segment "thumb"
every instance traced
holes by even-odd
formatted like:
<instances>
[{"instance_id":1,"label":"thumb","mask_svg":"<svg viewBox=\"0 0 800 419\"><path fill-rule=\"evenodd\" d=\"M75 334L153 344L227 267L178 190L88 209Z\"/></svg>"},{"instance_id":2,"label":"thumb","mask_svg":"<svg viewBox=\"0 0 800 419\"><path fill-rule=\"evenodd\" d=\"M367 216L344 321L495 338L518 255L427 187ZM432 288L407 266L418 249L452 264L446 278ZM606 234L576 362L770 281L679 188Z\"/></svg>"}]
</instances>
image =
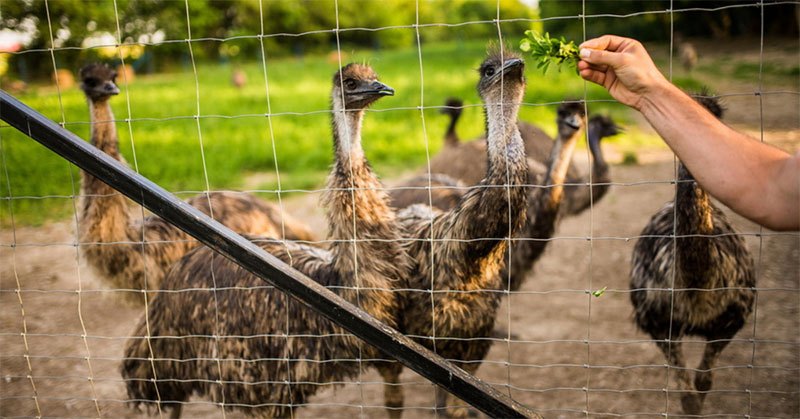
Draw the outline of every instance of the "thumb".
<instances>
[{"instance_id":1,"label":"thumb","mask_svg":"<svg viewBox=\"0 0 800 419\"><path fill-rule=\"evenodd\" d=\"M580 51L580 56L582 60L594 65L605 65L616 68L622 64L623 57L623 53L612 52L605 50L601 50L586 48L582 48Z\"/></svg>"}]
</instances>

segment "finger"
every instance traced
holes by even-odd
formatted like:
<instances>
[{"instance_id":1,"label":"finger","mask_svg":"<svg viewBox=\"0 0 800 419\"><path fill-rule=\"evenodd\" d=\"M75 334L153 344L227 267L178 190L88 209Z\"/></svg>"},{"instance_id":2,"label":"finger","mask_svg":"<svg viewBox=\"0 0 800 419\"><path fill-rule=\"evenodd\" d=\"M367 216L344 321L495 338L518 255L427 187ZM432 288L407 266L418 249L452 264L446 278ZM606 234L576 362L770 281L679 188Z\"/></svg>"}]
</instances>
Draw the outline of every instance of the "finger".
<instances>
[{"instance_id":1,"label":"finger","mask_svg":"<svg viewBox=\"0 0 800 419\"><path fill-rule=\"evenodd\" d=\"M579 60L578 65L579 70L588 69L586 68L592 69L598 71L606 72L610 66L606 65L598 65L589 63L585 61L580 61Z\"/></svg>"},{"instance_id":2,"label":"finger","mask_svg":"<svg viewBox=\"0 0 800 419\"><path fill-rule=\"evenodd\" d=\"M606 73L604 72L594 70L590 68L580 70L580 76L584 79L591 82L595 83L603 87L606 77Z\"/></svg>"},{"instance_id":3,"label":"finger","mask_svg":"<svg viewBox=\"0 0 800 419\"><path fill-rule=\"evenodd\" d=\"M629 38L620 37L615 35L604 35L600 37L588 40L579 45L580 48L614 51L618 51L625 43L629 41Z\"/></svg>"},{"instance_id":4,"label":"finger","mask_svg":"<svg viewBox=\"0 0 800 419\"><path fill-rule=\"evenodd\" d=\"M580 49L580 56L582 60L594 65L597 66L605 65L613 68L617 68L623 64L624 57L623 53L612 52L603 50L584 48Z\"/></svg>"}]
</instances>

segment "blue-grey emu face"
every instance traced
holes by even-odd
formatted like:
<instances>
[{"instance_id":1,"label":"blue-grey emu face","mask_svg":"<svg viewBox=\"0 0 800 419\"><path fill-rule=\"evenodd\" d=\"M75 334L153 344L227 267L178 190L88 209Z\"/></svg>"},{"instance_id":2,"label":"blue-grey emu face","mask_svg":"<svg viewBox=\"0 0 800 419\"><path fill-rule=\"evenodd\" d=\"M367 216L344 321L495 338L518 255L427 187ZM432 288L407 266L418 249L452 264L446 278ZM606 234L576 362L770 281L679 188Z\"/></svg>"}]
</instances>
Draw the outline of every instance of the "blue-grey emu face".
<instances>
[{"instance_id":1,"label":"blue-grey emu face","mask_svg":"<svg viewBox=\"0 0 800 419\"><path fill-rule=\"evenodd\" d=\"M485 103L498 103L501 101L507 103L520 101L524 90L525 79L524 78L524 61L517 55L511 52L502 52L499 51L490 53L478 69L480 77L478 85L478 93L483 99Z\"/></svg>"},{"instance_id":2,"label":"blue-grey emu face","mask_svg":"<svg viewBox=\"0 0 800 419\"><path fill-rule=\"evenodd\" d=\"M557 117L556 121L559 135L564 139L573 135L584 126L585 116L585 112L584 103L580 101L575 102L565 102L560 105L557 111Z\"/></svg>"},{"instance_id":3,"label":"blue-grey emu face","mask_svg":"<svg viewBox=\"0 0 800 419\"><path fill-rule=\"evenodd\" d=\"M107 100L111 96L119 94L119 89L115 83L115 79L117 75L116 71L105 65L96 63L84 66L79 72L79 76L81 81L80 87L84 92L87 97L93 101Z\"/></svg>"},{"instance_id":4,"label":"blue-grey emu face","mask_svg":"<svg viewBox=\"0 0 800 419\"><path fill-rule=\"evenodd\" d=\"M345 109L364 109L382 97L394 95L395 91L390 87L378 81L378 76L371 67L364 65L351 63L347 65L334 75L334 94L336 98L343 96Z\"/></svg>"}]
</instances>

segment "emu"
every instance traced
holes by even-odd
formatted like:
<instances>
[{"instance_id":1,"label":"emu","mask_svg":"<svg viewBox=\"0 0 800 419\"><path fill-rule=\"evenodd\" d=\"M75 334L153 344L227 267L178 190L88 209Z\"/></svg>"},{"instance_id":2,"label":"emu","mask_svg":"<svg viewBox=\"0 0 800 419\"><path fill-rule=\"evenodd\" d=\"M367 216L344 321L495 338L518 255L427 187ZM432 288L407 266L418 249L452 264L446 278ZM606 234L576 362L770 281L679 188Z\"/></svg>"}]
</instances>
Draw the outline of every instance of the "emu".
<instances>
[{"instance_id":1,"label":"emu","mask_svg":"<svg viewBox=\"0 0 800 419\"><path fill-rule=\"evenodd\" d=\"M81 191L82 201L79 207L79 231L82 253L91 266L116 288L138 290L157 290L168 268L190 250L200 245L192 237L156 216L133 217L126 198L99 179L81 170ZM281 225L285 226L285 239L313 241L314 237L309 229L274 205L247 194L228 192L213 192L192 197L187 202L237 232L282 237ZM91 118L91 144L122 163L114 117L109 100L120 92L115 82L116 72L105 65L89 64L80 70L81 87L89 103ZM131 301L137 298L138 293L127 293Z\"/></svg>"},{"instance_id":2,"label":"emu","mask_svg":"<svg viewBox=\"0 0 800 419\"><path fill-rule=\"evenodd\" d=\"M676 368L683 410L687 414L697 415L701 413L704 398L713 385L713 368L721 353L736 333L742 328L751 312L755 297L755 282L754 263L742 237L738 235L725 216L712 202L709 196L695 181L692 175L683 164L679 163L676 196L652 217L642 232L633 250L630 278L631 297L636 325L653 338L671 366ZM703 356L692 383L683 358L681 338L688 335L700 336L707 340ZM702 98L698 101L719 118L724 110L715 99Z\"/></svg>"},{"instance_id":3,"label":"emu","mask_svg":"<svg viewBox=\"0 0 800 419\"><path fill-rule=\"evenodd\" d=\"M181 292L158 293L127 345L122 370L131 404L155 406L172 410L172 418L180 415L182 404L194 393L248 414L266 417L287 417L319 389L319 383L337 382L357 375L361 370L361 360L380 358L381 354L324 317L261 281L228 260L214 256L212 251L204 247L192 251L179 261L165 278L161 289ZM259 241L258 245L391 327L397 327L395 319L399 310L392 288L410 273L411 265L400 243L400 225L376 176L368 164L361 146L361 126L366 107L380 98L395 93L391 88L378 81L375 72L368 66L350 63L335 74L332 91L334 162L323 201L329 227L330 250L326 250L291 242ZM219 314L208 314L210 307Z\"/></svg>"},{"instance_id":4,"label":"emu","mask_svg":"<svg viewBox=\"0 0 800 419\"><path fill-rule=\"evenodd\" d=\"M558 127L558 134L547 159L548 167L540 169L538 164L528 159L530 183L538 185L528 193L527 208L527 221L517 238L511 245L511 266L505 266L500 276L509 291L519 291L525 279L545 250L553 235L558 222L564 213L561 209L566 203L567 179L575 144L582 135L585 124L585 109L582 102L565 102L560 105L557 111L556 123ZM467 189L459 182L446 175L435 174L430 178L432 203L436 207L443 210L452 209ZM427 193L423 194L418 192L428 186L428 176L421 176L413 179L414 189L397 189L392 192L393 203L397 206L400 200L412 199L420 203L428 203ZM605 125L607 121L596 118L595 137L604 131L597 125ZM590 144L597 146L598 140L590 140ZM596 167L605 165L604 160ZM402 203L412 204L404 200Z\"/></svg>"},{"instance_id":5,"label":"emu","mask_svg":"<svg viewBox=\"0 0 800 419\"><path fill-rule=\"evenodd\" d=\"M485 152L486 143L484 138L461 143L455 129L463 104L461 100L450 97L441 111L450 116L443 149L430 160L430 173L436 175L430 184L428 173L416 176L401 183L391 193L393 205L399 209L417 203L429 203L428 189L430 185L432 204L438 208L449 209L455 200L452 195L463 195L463 186L456 182L462 182L468 186L478 184L485 169L486 161L482 156ZM566 177L565 198L560 210L564 215L577 215L599 202L607 194L611 182L609 166L606 162L600 144L602 139L620 134L621 129L610 116L596 115L589 120L588 129L589 149L593 158L591 178L585 174L574 164L570 164ZM532 180L542 177L547 170L547 164L554 140L538 127L523 121L518 121L519 129L524 141Z\"/></svg>"},{"instance_id":6,"label":"emu","mask_svg":"<svg viewBox=\"0 0 800 419\"><path fill-rule=\"evenodd\" d=\"M406 290L399 291L401 309L398 324L403 333L413 336L427 336L418 341L473 374L491 346L491 335L501 294L501 282L498 274L503 265L503 256L508 245L507 239L520 232L525 222L527 167L523 143L516 124L518 111L525 89L524 62L514 54L497 50L490 53L479 68L480 76L478 91L483 100L486 114L488 168L483 181L475 188L469 190L450 211L442 212L425 205L414 205L397 213L407 237L413 239L406 246L414 265L412 273L402 285ZM395 363L377 366L385 382L385 401L391 417L398 417L403 403L402 388L397 385L403 365ZM465 415L466 409L447 408L448 393L437 387L436 406L449 416Z\"/></svg>"}]
</instances>

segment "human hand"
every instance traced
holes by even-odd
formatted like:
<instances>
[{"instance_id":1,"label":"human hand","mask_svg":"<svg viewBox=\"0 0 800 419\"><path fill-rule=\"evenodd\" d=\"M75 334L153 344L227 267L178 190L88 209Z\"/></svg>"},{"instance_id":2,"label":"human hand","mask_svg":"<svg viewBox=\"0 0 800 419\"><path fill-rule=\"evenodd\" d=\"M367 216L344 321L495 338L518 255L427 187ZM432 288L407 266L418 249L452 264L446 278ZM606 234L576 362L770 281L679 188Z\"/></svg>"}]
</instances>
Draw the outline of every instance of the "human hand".
<instances>
[{"instance_id":1,"label":"human hand","mask_svg":"<svg viewBox=\"0 0 800 419\"><path fill-rule=\"evenodd\" d=\"M580 45L580 53L581 59L578 63L579 74L585 79L605 87L614 98L622 103L640 110L646 97L669 83L660 72L641 43L633 39L610 35L606 35L601 37L589 40Z\"/></svg>"}]
</instances>

